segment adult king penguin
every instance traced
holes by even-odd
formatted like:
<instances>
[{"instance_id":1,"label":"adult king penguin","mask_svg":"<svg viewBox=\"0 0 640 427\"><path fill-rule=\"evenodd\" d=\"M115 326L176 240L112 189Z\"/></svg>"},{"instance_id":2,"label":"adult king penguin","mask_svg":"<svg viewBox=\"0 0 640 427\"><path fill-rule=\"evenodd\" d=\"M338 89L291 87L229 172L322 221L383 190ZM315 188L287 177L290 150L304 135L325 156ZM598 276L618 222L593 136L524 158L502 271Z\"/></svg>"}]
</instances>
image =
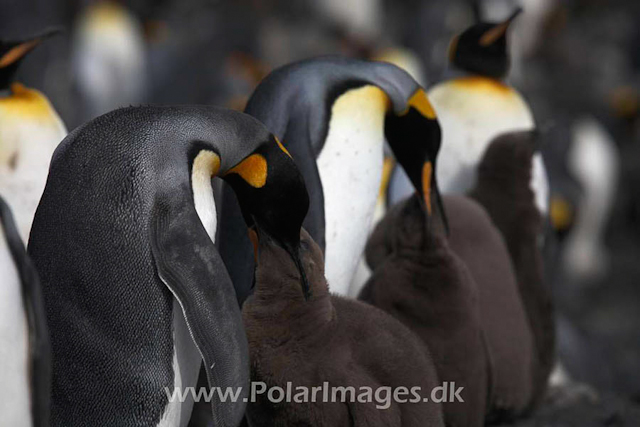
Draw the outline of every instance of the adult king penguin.
<instances>
[{"instance_id":1,"label":"adult king penguin","mask_svg":"<svg viewBox=\"0 0 640 427\"><path fill-rule=\"evenodd\" d=\"M234 290L213 241L216 229L216 211L212 188L212 177L223 177L235 190L248 223L259 225L277 239L298 265L299 229L309 202L303 179L293 162L259 121L241 113L213 107L132 107L108 113L75 130L62 143L54 155L48 182L36 215L28 249L41 275L48 321L52 331L53 373L51 416L53 426L125 425L130 426L186 426L194 402L170 397L196 384L202 360L210 386L243 388L236 403L212 399L214 426L238 426L243 416L249 376L246 338Z\"/></svg>"},{"instance_id":2,"label":"adult king penguin","mask_svg":"<svg viewBox=\"0 0 640 427\"><path fill-rule=\"evenodd\" d=\"M440 141L440 128L433 109L424 91L408 73L391 64L336 57L324 57L299 62L278 69L265 78L251 97L245 111L262 121L284 145L300 168L310 194L310 208L304 227L325 252L325 273L332 292L346 295L366 242L374 212L383 169L383 145L386 138L399 164L405 168L413 185L422 191L424 174L423 153L432 141ZM223 214L221 222L220 251L242 301L251 291L253 257L251 247L238 214L233 195L228 188L223 198Z\"/></svg>"},{"instance_id":3,"label":"adult king penguin","mask_svg":"<svg viewBox=\"0 0 640 427\"><path fill-rule=\"evenodd\" d=\"M506 21L499 23L477 23L452 40L449 53L453 77L429 89L428 95L437 113L442 129L442 149L439 159L438 179L442 193L465 193L472 189L475 183L478 164L492 139L505 132L530 130L535 127L533 115L525 100L517 91L503 82L510 68L510 58L508 53L507 34L509 27L522 9L517 9ZM548 211L549 185L542 157L538 152L534 159L531 181L538 209L546 215Z\"/></svg>"},{"instance_id":4,"label":"adult king penguin","mask_svg":"<svg viewBox=\"0 0 640 427\"><path fill-rule=\"evenodd\" d=\"M0 374L0 409L3 425L19 427L48 427L48 420L51 368L49 339L46 324L46 318L40 285L36 271L28 257L8 206L0 196L0 297Z\"/></svg>"},{"instance_id":5,"label":"adult king penguin","mask_svg":"<svg viewBox=\"0 0 640 427\"><path fill-rule=\"evenodd\" d=\"M18 229L24 241L28 239L31 224L46 181L50 160L55 148L67 133L65 126L52 106L45 96L37 90L27 88L21 84L13 81L15 74L22 59L45 39L56 32L47 31L24 40L10 41L0 41L0 192L8 201L14 211Z\"/></svg>"}]
</instances>

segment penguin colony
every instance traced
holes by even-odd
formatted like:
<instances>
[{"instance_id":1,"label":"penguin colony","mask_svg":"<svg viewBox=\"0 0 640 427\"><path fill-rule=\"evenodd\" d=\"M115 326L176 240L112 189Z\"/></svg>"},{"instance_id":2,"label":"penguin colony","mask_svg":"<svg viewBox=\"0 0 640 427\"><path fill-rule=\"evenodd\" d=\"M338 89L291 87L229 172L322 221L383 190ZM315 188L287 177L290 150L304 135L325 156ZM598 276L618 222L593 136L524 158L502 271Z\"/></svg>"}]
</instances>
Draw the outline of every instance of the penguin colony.
<instances>
[{"instance_id":1,"label":"penguin colony","mask_svg":"<svg viewBox=\"0 0 640 427\"><path fill-rule=\"evenodd\" d=\"M30 234L27 256L6 204L0 200L0 268L3 280L0 325L0 350L6 353L0 374L11 393L2 396L0 408L16 426L188 426L195 398L172 399L169 391L196 387L201 370L209 387L240 389L236 401L210 401L209 425L428 426L477 426L514 420L530 413L542 398L553 362L554 344L552 304L543 279L540 243L548 190L532 117L520 95L500 82L508 67L506 32L515 15L503 23L479 23L455 38L450 52L453 64L478 76L456 78L425 91L408 73L391 64L336 57L310 59L282 67L263 79L242 113L210 106L150 106L121 108L91 120L68 134L43 95L10 82L18 61L44 37L0 44L1 119L40 107L38 124L50 131L40 149L47 161L29 164L34 173L49 174L44 189L36 186L30 194L39 204L31 227L32 211L19 211L28 221L23 238ZM382 411L374 401L339 401L273 402L264 394L249 402L250 380L273 387L306 386L420 388L425 395L445 382L463 386L463 402L421 400L412 403L393 401ZM388 211L368 240L384 169L384 141L410 181L413 194ZM0 134L2 168L15 169L29 147L25 134L6 135L4 125ZM479 105L504 116L504 128L482 127L488 119L476 115L477 129L468 126L472 112L460 107ZM363 252L373 274L362 290L349 288ZM9 172L0 181L0 194L11 197ZM214 177L225 181L221 198L214 198ZM31 117L7 118L16 127ZM53 138L57 147L54 154L44 152Z\"/></svg>"}]
</instances>

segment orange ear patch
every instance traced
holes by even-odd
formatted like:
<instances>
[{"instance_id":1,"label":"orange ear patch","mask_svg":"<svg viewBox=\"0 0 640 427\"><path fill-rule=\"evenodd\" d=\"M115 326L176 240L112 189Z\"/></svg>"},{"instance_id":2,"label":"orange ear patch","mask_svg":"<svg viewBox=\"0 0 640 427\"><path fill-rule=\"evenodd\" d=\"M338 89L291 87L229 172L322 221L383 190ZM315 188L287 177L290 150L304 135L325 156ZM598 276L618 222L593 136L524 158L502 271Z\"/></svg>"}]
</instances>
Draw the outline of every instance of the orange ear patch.
<instances>
[{"instance_id":1,"label":"orange ear patch","mask_svg":"<svg viewBox=\"0 0 640 427\"><path fill-rule=\"evenodd\" d=\"M435 120L437 117L436 113L426 94L422 88L420 88L415 92L409 100L407 109L399 115L405 115L409 112L409 108L412 107L419 111L421 115L425 117L430 119Z\"/></svg>"},{"instance_id":2,"label":"orange ear patch","mask_svg":"<svg viewBox=\"0 0 640 427\"><path fill-rule=\"evenodd\" d=\"M4 68L9 66L19 60L35 47L41 41L38 39L26 42L25 42L12 48L0 58L0 68Z\"/></svg>"},{"instance_id":3,"label":"orange ear patch","mask_svg":"<svg viewBox=\"0 0 640 427\"><path fill-rule=\"evenodd\" d=\"M252 154L227 172L226 174L235 173L241 176L243 180L253 187L256 188L261 188L266 184L267 174L267 161L261 154Z\"/></svg>"},{"instance_id":4,"label":"orange ear patch","mask_svg":"<svg viewBox=\"0 0 640 427\"><path fill-rule=\"evenodd\" d=\"M430 215L432 214L431 195L431 185L433 168L432 163L428 161L424 163L422 170L422 181L423 195L428 214Z\"/></svg>"}]
</instances>

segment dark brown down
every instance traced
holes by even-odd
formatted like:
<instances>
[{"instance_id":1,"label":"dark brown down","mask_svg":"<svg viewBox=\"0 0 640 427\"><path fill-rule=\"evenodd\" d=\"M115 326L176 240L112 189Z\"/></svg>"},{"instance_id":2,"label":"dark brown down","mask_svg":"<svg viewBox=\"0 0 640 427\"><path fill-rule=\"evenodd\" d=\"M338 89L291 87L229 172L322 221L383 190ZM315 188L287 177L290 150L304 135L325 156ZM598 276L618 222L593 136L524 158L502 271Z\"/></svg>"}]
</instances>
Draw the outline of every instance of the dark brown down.
<instances>
[{"instance_id":1,"label":"dark brown down","mask_svg":"<svg viewBox=\"0 0 640 427\"><path fill-rule=\"evenodd\" d=\"M358 396L361 387L390 387L421 387L424 398L439 382L431 357L425 345L408 329L395 319L378 309L363 303L330 295L324 275L324 260L319 247L303 229L301 240L301 259L311 287L311 297L306 301L301 290L299 273L289 254L266 235L260 235L257 257L255 293L244 303L243 314L250 350L252 380L284 388L291 381L295 395L297 386L318 387L327 381L331 387L354 387ZM248 406L247 417L251 426L427 426L443 426L441 406L434 403L391 403L389 409L377 409L375 400L369 403L347 402L324 403L319 393L316 402L298 403L271 403L264 394Z\"/></svg>"},{"instance_id":2,"label":"dark brown down","mask_svg":"<svg viewBox=\"0 0 640 427\"><path fill-rule=\"evenodd\" d=\"M555 336L554 315L551 291L545 283L542 256L543 219L534 201L534 194L530 185L533 165L533 157L536 152L537 136L536 132L520 132L502 135L492 142L479 167L477 185L470 195L488 211L493 222L505 239L515 270L518 286L533 336L535 355L532 368L534 377L532 407L540 401L544 394L550 373L553 367L555 352Z\"/></svg>"},{"instance_id":3,"label":"dark brown down","mask_svg":"<svg viewBox=\"0 0 640 427\"><path fill-rule=\"evenodd\" d=\"M483 413L485 422L511 419L522 415L530 405L532 396L532 372L533 348L532 337L517 285L514 271L507 248L500 233L493 224L486 211L475 201L463 196L444 196L443 200L449 226L449 233L446 245L470 274L476 287L479 324L484 340L484 359L486 363L486 391L480 395L487 397L486 411L467 405L466 409L474 414L469 420L475 420L478 413ZM366 251L367 261L374 271L374 279L378 272L378 268L396 252L398 227L393 224L402 222L394 218L402 211L395 206L376 228L369 241ZM416 297L420 290L416 289L415 301L424 304L424 310L443 305L442 300ZM437 344L438 337L423 336L434 354L437 348L445 348L446 344ZM467 304L460 294L451 293L454 298L445 304ZM443 329L454 328L448 320L437 320ZM400 273L397 269L416 269L396 262L396 278ZM390 280L387 286L393 289L401 283L397 280ZM467 363L477 363L479 356L468 357ZM415 319L414 330L424 327ZM425 260L430 256L424 253ZM462 416L454 414L455 419ZM364 293L364 299L370 298Z\"/></svg>"}]
</instances>

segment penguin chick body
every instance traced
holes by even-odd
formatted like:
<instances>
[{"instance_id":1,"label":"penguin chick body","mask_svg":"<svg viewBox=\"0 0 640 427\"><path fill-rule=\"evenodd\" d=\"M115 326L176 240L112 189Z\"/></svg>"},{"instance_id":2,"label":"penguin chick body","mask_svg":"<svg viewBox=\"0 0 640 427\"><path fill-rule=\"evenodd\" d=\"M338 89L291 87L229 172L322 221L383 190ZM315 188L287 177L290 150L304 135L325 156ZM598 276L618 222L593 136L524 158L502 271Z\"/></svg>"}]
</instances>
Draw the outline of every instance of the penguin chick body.
<instances>
[{"instance_id":1,"label":"penguin chick body","mask_svg":"<svg viewBox=\"0 0 640 427\"><path fill-rule=\"evenodd\" d=\"M438 382L432 359L425 345L410 331L399 322L380 310L360 302L330 295L324 275L324 263L321 250L303 229L301 236L301 259L310 284L311 296L307 301L300 291L300 278L285 251L265 235L260 235L257 253L256 286L254 294L243 305L243 316L250 347L252 380L265 382L269 386L285 387L290 381L294 388L300 386L310 387L321 386L324 382L333 387L354 387L356 395L364 387L370 387L375 391L379 387L421 387L422 393L433 388ZM338 426L443 426L440 404L431 402L407 403L392 402L388 409L376 409L376 403L342 402L269 403L265 396L259 396L257 401L249 405L247 412L249 423L253 426L278 426L301 425Z\"/></svg>"},{"instance_id":2,"label":"penguin chick body","mask_svg":"<svg viewBox=\"0 0 640 427\"><path fill-rule=\"evenodd\" d=\"M503 81L509 69L510 58L508 54L506 33L517 12L505 22L493 24L479 22L452 40L449 55L453 66L464 74L433 86L428 92L442 127L442 148L439 158L438 182L443 193L465 194L474 187L479 163L490 142L497 136L508 131L529 130L535 128L533 114L521 94ZM534 189L537 207L545 215L548 211L549 184L541 154L536 154L530 186Z\"/></svg>"},{"instance_id":3,"label":"penguin chick body","mask_svg":"<svg viewBox=\"0 0 640 427\"><path fill-rule=\"evenodd\" d=\"M477 287L479 319L485 342L488 382L486 420L493 421L514 418L524 413L531 400L532 390L532 375L531 370L533 354L532 337L517 286L515 274L506 245L500 233L493 224L486 211L476 201L464 196L442 196L449 228L448 244L452 251L465 265ZM393 215L381 221L369 240L366 250L367 262L374 272L394 253L395 231ZM391 212L400 212L394 208Z\"/></svg>"},{"instance_id":4,"label":"penguin chick body","mask_svg":"<svg viewBox=\"0 0 640 427\"><path fill-rule=\"evenodd\" d=\"M417 334L430 349L440 380L465 387L462 393L463 402L447 402L443 405L445 424L455 426L484 426L488 386L487 358L481 328L477 286L466 266L452 251L443 232L437 232L427 225L427 218L416 194L409 199L393 208L384 219L384 226L391 237L393 250L376 268L372 276L360 293L359 299L380 308L395 317Z\"/></svg>"},{"instance_id":5,"label":"penguin chick body","mask_svg":"<svg viewBox=\"0 0 640 427\"><path fill-rule=\"evenodd\" d=\"M531 132L507 133L495 139L488 148L479 166L477 186L469 195L485 208L493 222L504 238L514 267L520 295L532 334L535 354L532 367L533 379L533 405L543 397L555 357L555 329L552 294L544 279L543 256L539 239L543 229L543 221L534 199L534 193L529 185L534 157L537 151L537 135Z\"/></svg>"},{"instance_id":6,"label":"penguin chick body","mask_svg":"<svg viewBox=\"0 0 640 427\"><path fill-rule=\"evenodd\" d=\"M13 81L13 76L22 58L52 32L47 33L19 42L0 41L0 192L12 207L20 234L26 243L35 212L46 182L51 157L56 147L66 135L67 131L61 119L46 97L40 92Z\"/></svg>"},{"instance_id":7,"label":"penguin chick body","mask_svg":"<svg viewBox=\"0 0 640 427\"><path fill-rule=\"evenodd\" d=\"M49 342L41 291L37 273L27 255L10 211L4 200L0 196L0 296L0 373L0 411L4 425L19 427L48 427L48 419L51 363Z\"/></svg>"}]
</instances>

